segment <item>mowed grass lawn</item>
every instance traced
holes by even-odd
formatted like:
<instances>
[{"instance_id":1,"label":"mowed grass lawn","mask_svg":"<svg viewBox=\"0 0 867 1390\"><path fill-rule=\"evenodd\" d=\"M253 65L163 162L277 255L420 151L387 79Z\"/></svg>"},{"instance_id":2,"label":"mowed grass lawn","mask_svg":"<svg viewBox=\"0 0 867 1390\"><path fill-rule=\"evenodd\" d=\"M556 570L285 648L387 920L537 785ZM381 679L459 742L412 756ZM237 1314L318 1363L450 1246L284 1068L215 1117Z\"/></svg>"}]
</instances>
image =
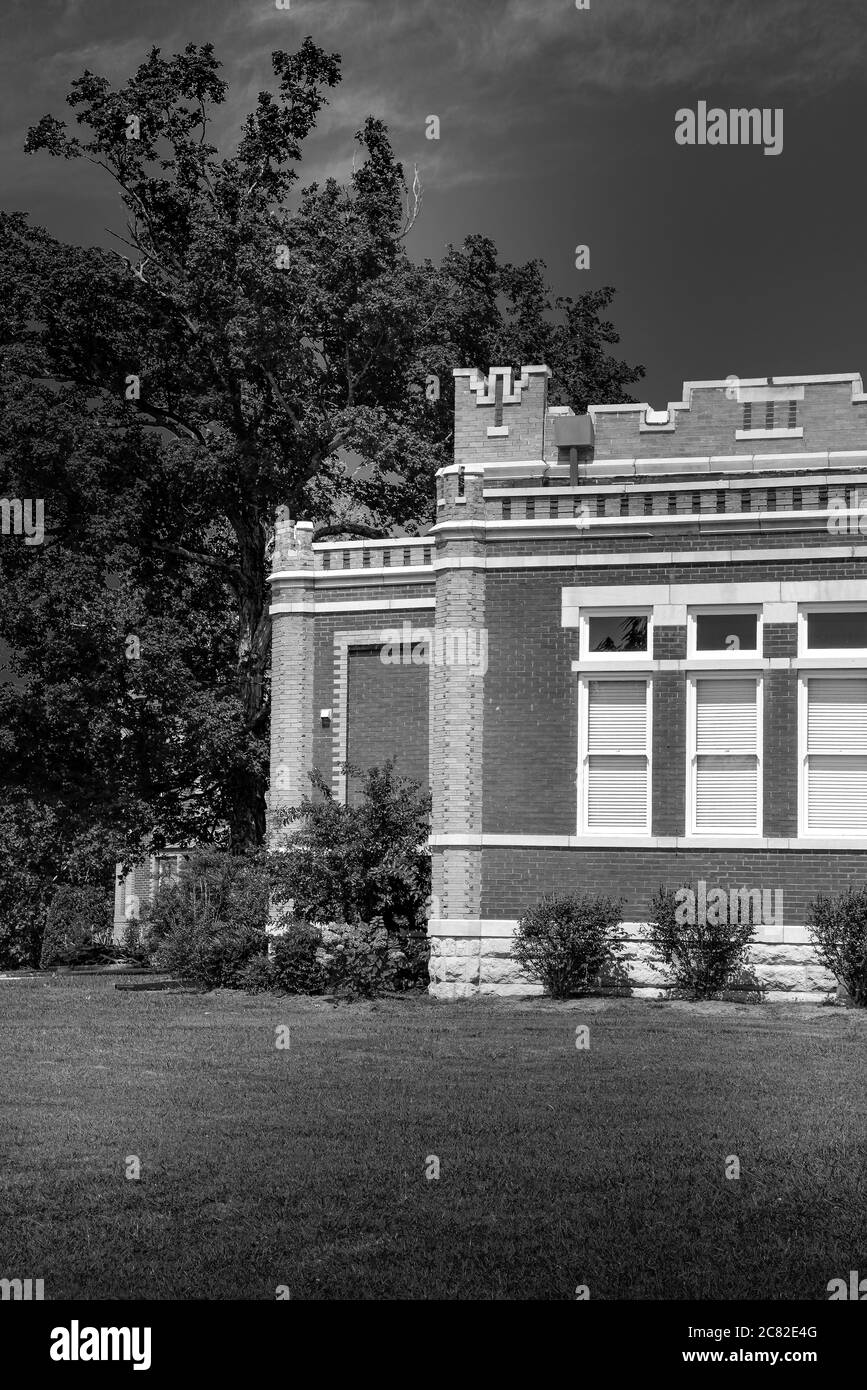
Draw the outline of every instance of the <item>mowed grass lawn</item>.
<instances>
[{"instance_id":1,"label":"mowed grass lawn","mask_svg":"<svg viewBox=\"0 0 867 1390\"><path fill-rule=\"evenodd\" d=\"M827 1281L867 1267L867 1018L859 1011L813 1007L659 1004L636 1000L435 1002L427 999L339 1005L309 999L118 992L106 977L0 982L0 1277L44 1278L47 1298L273 1299L282 1284L294 1298L570 1298L585 1283L592 1299L825 1298ZM141 1181L126 1179L127 1157L141 1159ZM590 1047L577 1050L574 1030L587 1024ZM741 1161L738 1181L724 1176L730 1154ZM288 1025L290 1047L278 1049L276 1029ZM430 1155L439 1159L439 1179L427 1179Z\"/></svg>"}]
</instances>

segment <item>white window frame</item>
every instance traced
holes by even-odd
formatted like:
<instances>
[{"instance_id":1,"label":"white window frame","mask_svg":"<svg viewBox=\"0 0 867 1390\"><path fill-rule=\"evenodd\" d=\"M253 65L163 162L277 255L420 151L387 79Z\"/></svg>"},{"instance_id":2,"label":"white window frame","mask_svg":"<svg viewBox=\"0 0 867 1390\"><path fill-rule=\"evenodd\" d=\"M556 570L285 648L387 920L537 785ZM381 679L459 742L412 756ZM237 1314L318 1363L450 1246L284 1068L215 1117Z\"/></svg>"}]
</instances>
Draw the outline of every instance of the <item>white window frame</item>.
<instances>
[{"instance_id":1,"label":"white window frame","mask_svg":"<svg viewBox=\"0 0 867 1390\"><path fill-rule=\"evenodd\" d=\"M603 665L614 663L626 665L651 660L653 651L653 607L648 605L638 604L623 606L609 607L604 605L581 607L579 615L579 656L582 663L596 663ZM600 617L610 618L627 617L639 617L647 619L647 643L645 651L616 652L590 652L589 647L589 619Z\"/></svg>"},{"instance_id":2,"label":"white window frame","mask_svg":"<svg viewBox=\"0 0 867 1390\"><path fill-rule=\"evenodd\" d=\"M826 840L830 837L853 841L864 841L864 831L859 829L854 830L841 827L813 829L808 829L807 778L808 740L808 688L810 679L864 679L867 669L852 669L846 670L830 667L826 669L818 668L799 673L798 700L798 837L805 839ZM840 605L823 605L830 610ZM848 655L860 649L847 649ZM841 748L841 756L846 756L846 750ZM804 623L804 638L806 641L806 623ZM814 609L821 605L809 605ZM858 608L864 605L851 605Z\"/></svg>"},{"instance_id":3,"label":"white window frame","mask_svg":"<svg viewBox=\"0 0 867 1390\"><path fill-rule=\"evenodd\" d=\"M687 612L687 658L713 662L718 659L727 666L738 661L746 661L754 666L762 657L764 646L763 626L764 620L763 604L740 605L739 604L717 604L689 605ZM756 649L739 649L735 651L724 649L702 651L697 649L697 617L707 615L730 614L734 616L756 615Z\"/></svg>"},{"instance_id":4,"label":"white window frame","mask_svg":"<svg viewBox=\"0 0 867 1390\"><path fill-rule=\"evenodd\" d=\"M867 602L810 602L800 604L798 610L798 654L800 658L809 658L832 661L867 657L867 645L860 647L832 648L809 648L808 643L808 614L815 613L867 612Z\"/></svg>"},{"instance_id":5,"label":"white window frame","mask_svg":"<svg viewBox=\"0 0 867 1390\"><path fill-rule=\"evenodd\" d=\"M753 674L741 669L714 669L687 673L687 698L686 719L687 723L686 752L686 834L691 837L718 837L722 839L761 838L763 823L763 787L764 679L761 673ZM739 826L697 827L696 820L697 722L697 682L701 680L740 679L753 678L756 685L756 744L757 772L756 820L754 827ZM719 753L725 754L728 750L720 748Z\"/></svg>"},{"instance_id":6,"label":"white window frame","mask_svg":"<svg viewBox=\"0 0 867 1390\"><path fill-rule=\"evenodd\" d=\"M653 681L649 674L642 671L588 674L579 674L579 741L577 777L578 834L583 837L627 838L650 837L652 828L653 759L652 755ZM644 827L628 826L617 828L607 827L603 830L589 825L588 807L589 795L589 777L585 774L590 755L588 747L589 723L589 685L590 681L599 682L632 681L645 683L646 699L646 729L645 754L647 762L646 814ZM632 616L635 610L628 609L625 615Z\"/></svg>"}]
</instances>

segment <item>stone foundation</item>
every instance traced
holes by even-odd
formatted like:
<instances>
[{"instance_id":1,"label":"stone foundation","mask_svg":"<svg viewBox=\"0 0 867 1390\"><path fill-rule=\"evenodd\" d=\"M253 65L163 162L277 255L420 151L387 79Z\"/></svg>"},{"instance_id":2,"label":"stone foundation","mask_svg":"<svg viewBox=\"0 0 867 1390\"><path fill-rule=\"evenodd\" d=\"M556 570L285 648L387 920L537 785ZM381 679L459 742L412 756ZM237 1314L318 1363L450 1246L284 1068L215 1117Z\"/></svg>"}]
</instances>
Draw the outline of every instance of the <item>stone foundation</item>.
<instances>
[{"instance_id":1,"label":"stone foundation","mask_svg":"<svg viewBox=\"0 0 867 1390\"><path fill-rule=\"evenodd\" d=\"M511 955L513 922L485 921L433 921L428 925L431 943L430 967L430 993L438 998L450 1000L478 995L517 996L541 995L543 986L526 978ZM748 967L767 991L768 1001L819 1002L837 993L836 979L820 965L804 926L761 927L750 949ZM659 998L671 983L653 964L643 924L626 923L628 950L627 965L634 994Z\"/></svg>"}]
</instances>

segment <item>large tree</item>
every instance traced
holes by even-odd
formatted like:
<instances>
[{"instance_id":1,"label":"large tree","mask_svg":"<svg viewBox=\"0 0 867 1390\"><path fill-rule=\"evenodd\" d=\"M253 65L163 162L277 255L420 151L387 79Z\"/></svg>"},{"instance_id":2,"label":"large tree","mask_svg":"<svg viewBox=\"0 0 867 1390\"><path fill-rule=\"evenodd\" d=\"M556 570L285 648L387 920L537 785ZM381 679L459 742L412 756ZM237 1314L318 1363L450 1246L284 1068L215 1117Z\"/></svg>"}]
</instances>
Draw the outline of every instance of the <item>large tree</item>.
<instances>
[{"instance_id":1,"label":"large tree","mask_svg":"<svg viewBox=\"0 0 867 1390\"><path fill-rule=\"evenodd\" d=\"M608 289L553 303L540 262L510 267L483 236L449 249L441 265L412 263L404 242L420 205L418 181L409 189L381 122L369 116L356 136L362 156L349 179L296 187L303 143L339 73L339 60L306 39L296 54L273 53L275 91L261 93L229 154L211 144L214 111L227 92L210 44L164 59L156 48L124 86L85 71L68 94L82 134L47 115L28 134L28 149L97 163L115 182L127 216L115 251L66 247L18 215L1 217L4 255L0 269L0 418L4 490L46 498L46 546L3 550L4 581L13 588L19 617L0 631L16 648L23 683L4 697L16 732L7 774L61 800L89 781L105 789L104 804L132 834L148 823L175 831L224 817L236 851L263 840L270 641L266 574L275 505L340 530L418 529L432 517L434 470L449 458L452 367L546 361L552 368L555 397L582 409L589 400L618 400L641 372L609 356L618 335L600 315L612 297ZM56 627L73 594L82 605L81 646L65 641L39 664L52 604ZM140 666L119 655L119 642L146 623ZM425 389L431 375L440 381L440 396ZM123 758L116 757L119 728L125 729Z\"/></svg>"}]
</instances>

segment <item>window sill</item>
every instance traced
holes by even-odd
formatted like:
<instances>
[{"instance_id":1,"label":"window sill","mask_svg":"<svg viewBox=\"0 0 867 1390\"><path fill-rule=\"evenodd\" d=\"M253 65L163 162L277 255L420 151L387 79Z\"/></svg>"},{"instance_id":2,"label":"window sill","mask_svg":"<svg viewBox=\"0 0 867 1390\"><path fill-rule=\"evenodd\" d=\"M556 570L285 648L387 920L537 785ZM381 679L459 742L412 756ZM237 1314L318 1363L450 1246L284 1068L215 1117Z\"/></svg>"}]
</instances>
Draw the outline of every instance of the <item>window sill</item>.
<instances>
[{"instance_id":1,"label":"window sill","mask_svg":"<svg viewBox=\"0 0 867 1390\"><path fill-rule=\"evenodd\" d=\"M787 439L802 439L804 435L803 427L798 427L793 429L781 428L746 430L740 429L736 430L736 441Z\"/></svg>"}]
</instances>

